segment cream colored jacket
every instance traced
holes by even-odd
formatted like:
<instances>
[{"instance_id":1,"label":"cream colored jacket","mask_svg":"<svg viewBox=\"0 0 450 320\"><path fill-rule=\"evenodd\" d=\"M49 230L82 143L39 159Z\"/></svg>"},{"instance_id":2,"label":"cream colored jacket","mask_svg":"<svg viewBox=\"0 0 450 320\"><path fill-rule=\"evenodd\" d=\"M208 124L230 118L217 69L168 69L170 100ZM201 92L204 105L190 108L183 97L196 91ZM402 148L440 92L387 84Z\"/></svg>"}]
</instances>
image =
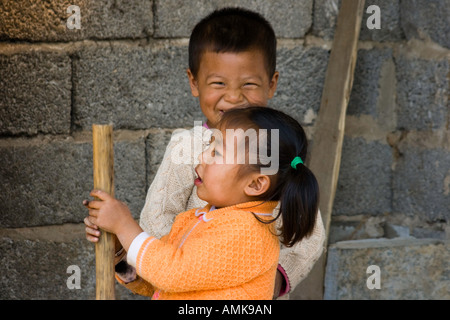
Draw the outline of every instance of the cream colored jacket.
<instances>
[{"instance_id":1,"label":"cream colored jacket","mask_svg":"<svg viewBox=\"0 0 450 320\"><path fill-rule=\"evenodd\" d=\"M162 161L154 179L148 191L145 203L140 216L140 226L150 235L159 238L169 233L175 218L179 213L195 208L204 207L207 203L198 198L194 182L196 175L194 170L198 162L198 156L208 146L212 131L201 126L196 126L189 130L179 129L174 132L167 147ZM281 246L279 264L285 272L285 276L288 284L288 293L292 291L308 274L324 250L325 240L325 231L321 217L319 212L312 235L290 248ZM275 217L279 209L278 205L273 214ZM281 224L281 218L276 222Z\"/></svg>"}]
</instances>

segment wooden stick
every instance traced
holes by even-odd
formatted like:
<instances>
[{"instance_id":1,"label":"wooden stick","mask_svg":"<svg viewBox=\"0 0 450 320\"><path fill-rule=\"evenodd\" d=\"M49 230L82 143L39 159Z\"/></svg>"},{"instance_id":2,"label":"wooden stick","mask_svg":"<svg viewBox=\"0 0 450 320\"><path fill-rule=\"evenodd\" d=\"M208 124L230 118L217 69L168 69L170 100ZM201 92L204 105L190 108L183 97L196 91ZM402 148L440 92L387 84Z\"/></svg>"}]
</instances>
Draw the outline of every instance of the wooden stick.
<instances>
[{"instance_id":1,"label":"wooden stick","mask_svg":"<svg viewBox=\"0 0 450 320\"><path fill-rule=\"evenodd\" d=\"M113 130L111 125L94 125L92 126L93 132L93 170L94 188L105 191L114 197L114 159L112 135ZM105 231L101 231L102 233L98 241L95 246L96 260L96 300L115 300L115 274L114 265L115 243L115 236Z\"/></svg>"},{"instance_id":2,"label":"wooden stick","mask_svg":"<svg viewBox=\"0 0 450 320\"><path fill-rule=\"evenodd\" d=\"M315 175L318 181L320 190L320 208L328 242L328 238L332 211L339 173L342 147L344 135L346 111L353 83L355 66L357 57L357 45L360 32L365 0L342 0L338 17L336 29L326 75L320 108L316 122L310 159L309 167ZM307 279L301 283L299 290L300 299L323 299L323 293L324 277L326 261L326 252L316 264Z\"/></svg>"}]
</instances>

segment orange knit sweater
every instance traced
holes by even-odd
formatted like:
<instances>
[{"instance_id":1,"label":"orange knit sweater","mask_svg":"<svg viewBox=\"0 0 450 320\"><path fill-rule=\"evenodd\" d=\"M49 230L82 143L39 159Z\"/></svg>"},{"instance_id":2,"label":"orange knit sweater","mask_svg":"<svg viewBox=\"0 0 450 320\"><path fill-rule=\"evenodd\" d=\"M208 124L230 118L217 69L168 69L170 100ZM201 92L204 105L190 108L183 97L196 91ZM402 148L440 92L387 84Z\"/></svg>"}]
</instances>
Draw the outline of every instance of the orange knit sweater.
<instances>
[{"instance_id":1,"label":"orange knit sweater","mask_svg":"<svg viewBox=\"0 0 450 320\"><path fill-rule=\"evenodd\" d=\"M253 213L263 220L271 219L277 202L265 202L255 201L215 210L209 205L202 209L193 209L178 215L175 220L170 233L159 240L149 235L141 244L136 259L137 280L125 285L118 277L118 281L135 293L150 296L154 299L259 299L272 299L280 246L278 238L275 234L274 223L266 224L257 220Z\"/></svg>"}]
</instances>

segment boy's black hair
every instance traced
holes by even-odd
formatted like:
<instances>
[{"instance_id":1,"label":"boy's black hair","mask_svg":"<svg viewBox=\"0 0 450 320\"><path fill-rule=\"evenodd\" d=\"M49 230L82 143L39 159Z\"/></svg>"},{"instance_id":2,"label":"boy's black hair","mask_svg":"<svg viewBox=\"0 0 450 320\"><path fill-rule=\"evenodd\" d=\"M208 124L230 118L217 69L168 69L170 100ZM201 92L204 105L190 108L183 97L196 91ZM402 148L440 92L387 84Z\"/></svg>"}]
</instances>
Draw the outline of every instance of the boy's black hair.
<instances>
[{"instance_id":1,"label":"boy's black hair","mask_svg":"<svg viewBox=\"0 0 450 320\"><path fill-rule=\"evenodd\" d=\"M258 13L242 8L225 8L216 10L201 20L194 28L191 34L189 44L189 67L195 78L198 72L202 54L206 51L210 51L218 53L228 52L235 53L243 52L249 50L256 49L261 51L265 58L267 71L270 79L273 77L276 67L276 37L272 27L268 21Z\"/></svg>"},{"instance_id":2,"label":"boy's black hair","mask_svg":"<svg viewBox=\"0 0 450 320\"><path fill-rule=\"evenodd\" d=\"M295 157L300 157L304 163L307 155L307 137L301 125L294 119L281 111L266 107L253 107L233 109L224 113L217 128L236 129L240 128L244 130L253 129L257 132L261 129L267 130L267 155L278 152L279 166L276 174L269 176L271 180L271 185L268 191L259 198L264 201L280 201L280 213L282 220L281 235L283 244L290 246L311 234L314 228L319 204L319 187L315 176L306 165L299 163L294 170L292 163ZM267 167L271 164L262 165L259 159L257 164L248 164L243 167L243 175L247 170L252 171L259 170L263 167ZM275 147L279 150L273 150L271 135L273 129L278 130L279 140ZM268 222L273 222L278 216L273 220ZM258 220L263 221L255 216Z\"/></svg>"}]
</instances>

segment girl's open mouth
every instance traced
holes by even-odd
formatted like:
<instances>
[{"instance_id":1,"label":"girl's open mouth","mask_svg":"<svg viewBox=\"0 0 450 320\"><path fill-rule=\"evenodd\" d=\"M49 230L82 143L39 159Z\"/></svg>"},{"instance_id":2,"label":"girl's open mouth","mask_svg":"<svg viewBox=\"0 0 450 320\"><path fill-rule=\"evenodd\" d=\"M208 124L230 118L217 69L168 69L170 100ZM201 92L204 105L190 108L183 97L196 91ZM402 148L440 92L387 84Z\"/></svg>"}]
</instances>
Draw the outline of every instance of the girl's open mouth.
<instances>
[{"instance_id":1,"label":"girl's open mouth","mask_svg":"<svg viewBox=\"0 0 450 320\"><path fill-rule=\"evenodd\" d=\"M197 176L198 177L194 180L194 184L197 186L201 184L202 184L202 180L199 175L196 169L195 172Z\"/></svg>"}]
</instances>

